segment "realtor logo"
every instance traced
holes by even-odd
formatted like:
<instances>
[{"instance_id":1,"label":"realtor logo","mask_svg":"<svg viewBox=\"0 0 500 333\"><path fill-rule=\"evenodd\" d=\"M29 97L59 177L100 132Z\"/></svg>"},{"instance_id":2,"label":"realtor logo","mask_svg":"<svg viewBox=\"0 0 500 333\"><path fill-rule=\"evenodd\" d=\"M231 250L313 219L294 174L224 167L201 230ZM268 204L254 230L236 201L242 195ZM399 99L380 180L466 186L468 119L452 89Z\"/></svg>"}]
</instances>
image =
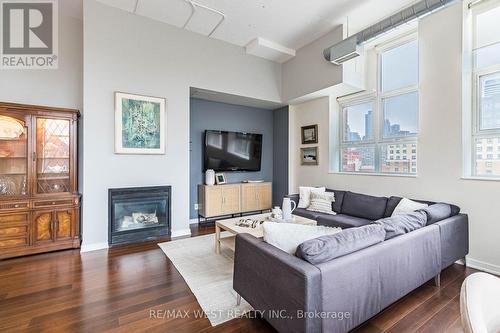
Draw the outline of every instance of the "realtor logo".
<instances>
[{"instance_id":1,"label":"realtor logo","mask_svg":"<svg viewBox=\"0 0 500 333\"><path fill-rule=\"evenodd\" d=\"M8 0L0 0L1 34L0 67L3 69L56 69L58 65L58 21L57 0L34 1Z\"/></svg>"}]
</instances>

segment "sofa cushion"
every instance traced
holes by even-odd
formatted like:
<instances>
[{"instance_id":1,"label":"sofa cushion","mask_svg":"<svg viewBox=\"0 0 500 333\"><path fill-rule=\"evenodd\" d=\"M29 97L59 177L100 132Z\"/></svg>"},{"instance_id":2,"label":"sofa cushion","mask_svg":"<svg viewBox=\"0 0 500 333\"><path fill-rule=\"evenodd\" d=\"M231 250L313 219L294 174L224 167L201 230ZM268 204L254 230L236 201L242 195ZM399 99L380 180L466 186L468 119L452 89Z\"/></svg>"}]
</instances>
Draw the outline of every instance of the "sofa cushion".
<instances>
[{"instance_id":1,"label":"sofa cushion","mask_svg":"<svg viewBox=\"0 0 500 333\"><path fill-rule=\"evenodd\" d=\"M385 212L388 198L382 197L378 197L361 194L347 191L349 192L345 193L342 205L342 214L344 214L367 219L374 221L383 218Z\"/></svg>"},{"instance_id":2,"label":"sofa cushion","mask_svg":"<svg viewBox=\"0 0 500 333\"><path fill-rule=\"evenodd\" d=\"M385 217L390 217L402 198L403 197L391 196L388 200L386 210L384 216ZM460 212L460 207L456 206L457 205L450 204L451 211L451 215L449 216L454 216L459 214ZM413 200L422 203L428 204L430 206L436 204L436 202L421 200Z\"/></svg>"},{"instance_id":3,"label":"sofa cushion","mask_svg":"<svg viewBox=\"0 0 500 333\"><path fill-rule=\"evenodd\" d=\"M323 226L315 226L292 223L286 223L264 222L262 226L263 230L263 235L264 241L290 254L294 254L296 252L297 246L304 242L304 241L326 235L337 233L343 231L339 228L331 228Z\"/></svg>"},{"instance_id":4,"label":"sofa cushion","mask_svg":"<svg viewBox=\"0 0 500 333\"><path fill-rule=\"evenodd\" d=\"M402 198L396 207L391 215L391 216L395 216L397 215L410 213L418 210L426 208L429 206L428 204L415 201L411 200L407 198Z\"/></svg>"},{"instance_id":5,"label":"sofa cushion","mask_svg":"<svg viewBox=\"0 0 500 333\"><path fill-rule=\"evenodd\" d=\"M323 213L332 215L336 215L336 212L333 211L333 203L335 200L334 193L330 192L325 192L321 193L317 192L311 192L310 200L310 204L307 208L308 211Z\"/></svg>"},{"instance_id":6,"label":"sofa cushion","mask_svg":"<svg viewBox=\"0 0 500 333\"><path fill-rule=\"evenodd\" d=\"M330 261L336 258L355 252L384 241L385 237L385 231L382 226L373 224L355 228L348 229L336 234L318 237L304 242L297 247L296 256L305 260L314 265Z\"/></svg>"},{"instance_id":7,"label":"sofa cushion","mask_svg":"<svg viewBox=\"0 0 500 333\"><path fill-rule=\"evenodd\" d=\"M321 214L321 213L310 211L306 210L308 209L301 208L297 208L293 211L293 215L295 215L303 217L314 220L317 220L318 216L322 215Z\"/></svg>"},{"instance_id":8,"label":"sofa cushion","mask_svg":"<svg viewBox=\"0 0 500 333\"><path fill-rule=\"evenodd\" d=\"M452 213L452 210L450 205L448 204L442 203L438 203L429 206L421 210L427 214L427 225L435 223L450 217Z\"/></svg>"},{"instance_id":9,"label":"sofa cushion","mask_svg":"<svg viewBox=\"0 0 500 333\"><path fill-rule=\"evenodd\" d=\"M389 196L387 203L385 213L384 212L384 217L390 217L395 209L399 203L401 201L402 197L392 196L390 198Z\"/></svg>"},{"instance_id":10,"label":"sofa cushion","mask_svg":"<svg viewBox=\"0 0 500 333\"><path fill-rule=\"evenodd\" d=\"M310 204L310 201L311 193L321 193L325 192L325 187L317 187L319 188L313 187L299 187L299 201L297 205L298 208L308 208Z\"/></svg>"},{"instance_id":11,"label":"sofa cushion","mask_svg":"<svg viewBox=\"0 0 500 333\"><path fill-rule=\"evenodd\" d=\"M389 217L378 220L372 223L379 225L383 227L386 233L386 240L393 238L424 227L427 223L427 214L423 211L418 211L405 214L399 214L392 217Z\"/></svg>"},{"instance_id":12,"label":"sofa cushion","mask_svg":"<svg viewBox=\"0 0 500 333\"><path fill-rule=\"evenodd\" d=\"M342 206L344 198L346 192L344 191L328 189L326 189L326 192L333 192L335 196L335 202L333 202L333 211L335 211L337 213L341 213L342 209Z\"/></svg>"},{"instance_id":13,"label":"sofa cushion","mask_svg":"<svg viewBox=\"0 0 500 333\"><path fill-rule=\"evenodd\" d=\"M319 225L323 225L333 227L347 228L358 227L370 224L372 220L365 219L347 215L343 214L332 215L324 214L320 214L315 218Z\"/></svg>"}]
</instances>

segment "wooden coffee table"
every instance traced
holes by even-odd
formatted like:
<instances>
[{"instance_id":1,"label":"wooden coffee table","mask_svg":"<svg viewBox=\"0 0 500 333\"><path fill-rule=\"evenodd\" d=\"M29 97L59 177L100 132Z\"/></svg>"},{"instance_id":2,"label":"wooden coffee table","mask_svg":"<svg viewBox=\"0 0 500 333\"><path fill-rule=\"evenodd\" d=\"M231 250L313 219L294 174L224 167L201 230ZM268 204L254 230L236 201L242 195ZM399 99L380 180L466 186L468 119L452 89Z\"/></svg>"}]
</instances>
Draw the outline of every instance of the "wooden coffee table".
<instances>
[{"instance_id":1,"label":"wooden coffee table","mask_svg":"<svg viewBox=\"0 0 500 333\"><path fill-rule=\"evenodd\" d=\"M251 219L265 221L270 215L268 212L267 214L249 215L241 217L215 221L215 250L217 254L220 254L221 245L224 245L234 251L235 247L235 238L238 233L248 233L258 238L263 237L263 231L260 223L256 228L251 228L238 226L235 224L241 220L239 219ZM294 223L309 225L315 225L318 223L314 220L294 215ZM221 237L221 232L227 231L232 234L231 236Z\"/></svg>"}]
</instances>

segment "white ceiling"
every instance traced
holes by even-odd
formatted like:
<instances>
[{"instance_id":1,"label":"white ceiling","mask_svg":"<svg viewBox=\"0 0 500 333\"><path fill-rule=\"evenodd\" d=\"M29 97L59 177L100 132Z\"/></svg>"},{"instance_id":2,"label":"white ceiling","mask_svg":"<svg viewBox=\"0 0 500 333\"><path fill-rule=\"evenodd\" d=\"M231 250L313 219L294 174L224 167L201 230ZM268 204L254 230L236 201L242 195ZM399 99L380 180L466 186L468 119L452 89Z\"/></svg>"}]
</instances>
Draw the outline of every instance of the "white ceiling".
<instances>
[{"instance_id":1,"label":"white ceiling","mask_svg":"<svg viewBox=\"0 0 500 333\"><path fill-rule=\"evenodd\" d=\"M293 50L301 48L345 22L345 18L349 15L356 16L352 21L353 30L365 27L416 0L263 0L194 0L198 3L223 12L226 16L224 21L211 37L240 46L245 46L254 39L259 37ZM184 0L98 0L102 3L157 20L179 27L183 27L191 12L190 5ZM186 29L206 35L213 29L219 20L220 16L199 7Z\"/></svg>"},{"instance_id":2,"label":"white ceiling","mask_svg":"<svg viewBox=\"0 0 500 333\"><path fill-rule=\"evenodd\" d=\"M284 105L278 103L262 100L231 94L204 89L190 87L190 97L205 100L216 102L250 107L262 109L273 110L278 109Z\"/></svg>"}]
</instances>

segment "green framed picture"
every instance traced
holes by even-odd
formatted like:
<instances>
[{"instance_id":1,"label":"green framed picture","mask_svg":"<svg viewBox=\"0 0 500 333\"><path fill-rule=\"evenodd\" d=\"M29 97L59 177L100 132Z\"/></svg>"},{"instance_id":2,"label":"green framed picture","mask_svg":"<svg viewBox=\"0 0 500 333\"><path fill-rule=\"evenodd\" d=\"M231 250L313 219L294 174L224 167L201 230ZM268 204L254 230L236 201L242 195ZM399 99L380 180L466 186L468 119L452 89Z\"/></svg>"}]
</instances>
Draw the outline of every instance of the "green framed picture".
<instances>
[{"instance_id":1,"label":"green framed picture","mask_svg":"<svg viewBox=\"0 0 500 333\"><path fill-rule=\"evenodd\" d=\"M120 154L165 154L166 122L166 100L162 98L115 92L115 153Z\"/></svg>"}]
</instances>

